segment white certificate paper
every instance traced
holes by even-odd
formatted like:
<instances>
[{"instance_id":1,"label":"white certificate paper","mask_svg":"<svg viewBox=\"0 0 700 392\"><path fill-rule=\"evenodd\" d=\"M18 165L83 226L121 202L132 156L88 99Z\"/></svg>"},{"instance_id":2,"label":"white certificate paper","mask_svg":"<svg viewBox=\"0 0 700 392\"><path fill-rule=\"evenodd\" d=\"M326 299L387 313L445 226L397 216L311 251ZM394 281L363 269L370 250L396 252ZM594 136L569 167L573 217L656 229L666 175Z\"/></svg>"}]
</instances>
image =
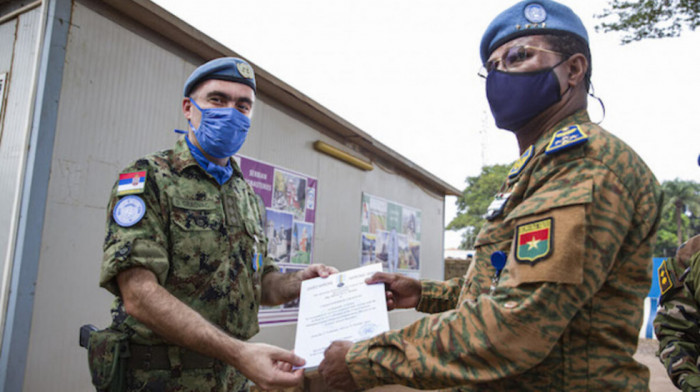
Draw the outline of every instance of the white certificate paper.
<instances>
[{"instance_id":1,"label":"white certificate paper","mask_svg":"<svg viewBox=\"0 0 700 392\"><path fill-rule=\"evenodd\" d=\"M295 344L295 353L306 360L305 368L309 369L316 368L323 359L325 349L335 340L349 340L354 342L364 340L389 330L389 325L384 286L382 283L367 285L364 280L382 269L381 263L375 263L326 277L302 281Z\"/></svg>"}]
</instances>

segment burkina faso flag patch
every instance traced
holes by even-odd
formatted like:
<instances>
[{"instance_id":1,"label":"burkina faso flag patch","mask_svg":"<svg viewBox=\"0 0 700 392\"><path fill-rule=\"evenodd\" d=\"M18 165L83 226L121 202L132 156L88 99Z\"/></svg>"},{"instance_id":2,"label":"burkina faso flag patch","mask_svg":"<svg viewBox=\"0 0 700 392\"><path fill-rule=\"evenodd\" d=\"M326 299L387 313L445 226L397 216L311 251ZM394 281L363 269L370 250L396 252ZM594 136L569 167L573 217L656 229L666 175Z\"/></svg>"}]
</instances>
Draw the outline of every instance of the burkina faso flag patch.
<instances>
[{"instance_id":1,"label":"burkina faso flag patch","mask_svg":"<svg viewBox=\"0 0 700 392\"><path fill-rule=\"evenodd\" d=\"M547 218L541 220L520 225L516 229L516 260L519 262L528 262L532 264L544 259L552 253L553 218Z\"/></svg>"}]
</instances>

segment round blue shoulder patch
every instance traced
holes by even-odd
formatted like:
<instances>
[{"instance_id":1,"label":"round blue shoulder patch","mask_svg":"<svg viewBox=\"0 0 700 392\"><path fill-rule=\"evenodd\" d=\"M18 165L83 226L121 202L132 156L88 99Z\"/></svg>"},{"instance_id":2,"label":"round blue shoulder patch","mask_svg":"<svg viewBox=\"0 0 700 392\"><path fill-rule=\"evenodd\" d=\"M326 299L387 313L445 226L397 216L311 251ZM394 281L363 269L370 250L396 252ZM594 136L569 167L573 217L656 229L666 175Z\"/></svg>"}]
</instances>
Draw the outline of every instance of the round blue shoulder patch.
<instances>
[{"instance_id":1,"label":"round blue shoulder patch","mask_svg":"<svg viewBox=\"0 0 700 392\"><path fill-rule=\"evenodd\" d=\"M113 217L117 224L123 227L129 227L139 222L145 214L146 210L145 202L138 196L134 195L129 195L119 200L115 206L113 212Z\"/></svg>"},{"instance_id":2,"label":"round blue shoulder patch","mask_svg":"<svg viewBox=\"0 0 700 392\"><path fill-rule=\"evenodd\" d=\"M525 7L524 11L524 15L527 20L532 23L541 23L545 21L547 17L547 13L545 9L541 4L537 3L531 3Z\"/></svg>"}]
</instances>

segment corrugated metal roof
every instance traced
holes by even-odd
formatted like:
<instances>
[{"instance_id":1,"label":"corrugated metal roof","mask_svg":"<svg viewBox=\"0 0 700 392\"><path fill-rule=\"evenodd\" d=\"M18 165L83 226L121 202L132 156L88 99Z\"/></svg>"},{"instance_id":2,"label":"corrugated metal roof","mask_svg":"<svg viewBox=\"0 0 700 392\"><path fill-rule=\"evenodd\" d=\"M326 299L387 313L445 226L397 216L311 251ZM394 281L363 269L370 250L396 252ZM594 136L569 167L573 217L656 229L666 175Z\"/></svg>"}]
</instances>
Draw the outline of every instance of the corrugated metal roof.
<instances>
[{"instance_id":1,"label":"corrugated metal roof","mask_svg":"<svg viewBox=\"0 0 700 392\"><path fill-rule=\"evenodd\" d=\"M319 129L345 146L349 147L385 167L389 167L393 171L410 179L424 188L443 195L461 195L460 191L375 139L360 129L255 64L250 63L255 69L258 94L269 97L298 112L319 125ZM147 0L101 0L119 13L166 40L170 41L201 58L203 62L222 56L233 56L245 58L204 34L159 6Z\"/></svg>"}]
</instances>

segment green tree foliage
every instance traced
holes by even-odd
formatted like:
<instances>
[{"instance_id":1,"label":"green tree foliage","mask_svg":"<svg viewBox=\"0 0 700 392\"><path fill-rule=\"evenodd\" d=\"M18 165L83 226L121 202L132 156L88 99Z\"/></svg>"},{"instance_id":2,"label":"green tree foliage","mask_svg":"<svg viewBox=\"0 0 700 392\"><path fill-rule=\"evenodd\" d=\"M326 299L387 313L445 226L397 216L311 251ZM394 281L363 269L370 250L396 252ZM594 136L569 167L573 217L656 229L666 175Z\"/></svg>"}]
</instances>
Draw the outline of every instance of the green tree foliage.
<instances>
[{"instance_id":1,"label":"green tree foliage","mask_svg":"<svg viewBox=\"0 0 700 392\"><path fill-rule=\"evenodd\" d=\"M662 214L662 218L657 237L657 242L654 255L659 256L668 257L673 255L679 245L686 241L692 236L698 233L700 222L700 184L693 181L688 181L677 179L669 181L662 182L662 188L664 192L664 204Z\"/></svg>"},{"instance_id":2,"label":"green tree foliage","mask_svg":"<svg viewBox=\"0 0 700 392\"><path fill-rule=\"evenodd\" d=\"M700 233L700 183L676 179L663 182L664 200L661 220L654 252L654 256L669 257L675 254L677 247L692 236ZM484 166L480 174L466 179L466 187L457 200L458 214L446 227L450 230L458 230L465 229L460 247L462 249L473 249L476 237L484 222L483 216L494 196L498 192L506 177L510 167L506 165Z\"/></svg>"},{"instance_id":3,"label":"green tree foliage","mask_svg":"<svg viewBox=\"0 0 700 392\"><path fill-rule=\"evenodd\" d=\"M473 249L475 238L481 228L484 220L483 216L486 212L489 205L505 180L510 167L506 165L492 165L483 167L481 173L477 176L471 177L467 177L466 182L467 184L461 196L459 196L456 202L458 209L458 215L448 224L447 229L452 230L458 230L465 229L460 247L462 249Z\"/></svg>"},{"instance_id":4,"label":"green tree foliage","mask_svg":"<svg viewBox=\"0 0 700 392\"><path fill-rule=\"evenodd\" d=\"M602 30L606 32L624 32L625 34L622 39L622 44L649 38L678 37L685 28L694 31L700 24L700 0L609 0L609 8L604 9L602 13L595 16L604 20L596 27L596 31Z\"/></svg>"}]
</instances>

